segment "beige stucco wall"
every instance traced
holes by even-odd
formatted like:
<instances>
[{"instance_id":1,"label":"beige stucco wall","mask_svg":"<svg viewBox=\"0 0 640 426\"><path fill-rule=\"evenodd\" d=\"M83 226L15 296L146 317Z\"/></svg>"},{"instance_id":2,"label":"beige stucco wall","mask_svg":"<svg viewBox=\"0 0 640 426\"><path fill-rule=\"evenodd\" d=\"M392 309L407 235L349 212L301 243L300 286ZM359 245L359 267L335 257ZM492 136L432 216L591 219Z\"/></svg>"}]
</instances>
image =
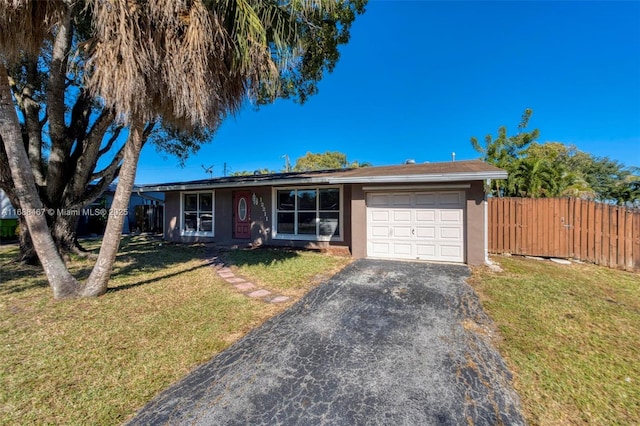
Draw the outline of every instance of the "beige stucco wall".
<instances>
[{"instance_id":1,"label":"beige stucco wall","mask_svg":"<svg viewBox=\"0 0 640 426\"><path fill-rule=\"evenodd\" d=\"M179 228L180 224L180 192L166 192L165 197L165 239L176 242L212 242L299 247L316 248L327 248L331 246L344 246L349 247L352 255L356 258L367 257L366 195L361 184L349 184L343 186L343 241L326 242L272 239L273 226L272 187L259 187L244 189L251 193L250 211L252 224L250 240L233 239L233 190L229 189L215 190L215 237L181 237ZM481 264L485 261L484 244L484 198L483 183L479 181L467 182L471 187L465 190L466 195L465 210L465 262L471 265Z\"/></svg>"},{"instance_id":2,"label":"beige stucco wall","mask_svg":"<svg viewBox=\"0 0 640 426\"><path fill-rule=\"evenodd\" d=\"M351 243L351 254L356 258L366 257L367 251L366 212L366 205L365 194L362 188L364 186L360 184L358 185L350 185L351 197Z\"/></svg>"},{"instance_id":3,"label":"beige stucco wall","mask_svg":"<svg viewBox=\"0 0 640 426\"><path fill-rule=\"evenodd\" d=\"M259 187L251 190L252 197L251 202L251 240L254 245L261 245L268 244L271 238L271 232L273 228L273 221L271 204L272 194L270 187Z\"/></svg>"},{"instance_id":4,"label":"beige stucco wall","mask_svg":"<svg viewBox=\"0 0 640 426\"><path fill-rule=\"evenodd\" d=\"M470 265L478 265L484 263L485 258L484 247L484 236L485 232L484 228L485 224L484 217L484 191L482 181L473 181L470 188L466 190L466 263Z\"/></svg>"},{"instance_id":5,"label":"beige stucco wall","mask_svg":"<svg viewBox=\"0 0 640 426\"><path fill-rule=\"evenodd\" d=\"M252 195L249 205L252 224L251 229L251 239L233 239L233 195L235 191L230 189L218 189L214 191L214 237L180 236L180 191L165 192L165 231L164 236L167 241L190 243L203 242L247 243L251 242L258 245L267 243L271 230L271 193L269 188L250 188L245 190Z\"/></svg>"},{"instance_id":6,"label":"beige stucco wall","mask_svg":"<svg viewBox=\"0 0 640 426\"><path fill-rule=\"evenodd\" d=\"M214 201L215 205L214 228L214 237L180 236L180 200L181 192L177 191L165 193L165 231L164 236L167 241L188 243L201 242L211 242L244 244L284 246L321 249L333 246L349 246L351 241L351 234L348 224L351 219L351 210L348 200L351 192L344 190L343 195L343 241L338 242L285 240L272 238L273 224L272 187L254 187L240 190L250 192L251 196L250 202L251 236L250 240L233 238L233 195L236 190L228 189L215 189Z\"/></svg>"}]
</instances>

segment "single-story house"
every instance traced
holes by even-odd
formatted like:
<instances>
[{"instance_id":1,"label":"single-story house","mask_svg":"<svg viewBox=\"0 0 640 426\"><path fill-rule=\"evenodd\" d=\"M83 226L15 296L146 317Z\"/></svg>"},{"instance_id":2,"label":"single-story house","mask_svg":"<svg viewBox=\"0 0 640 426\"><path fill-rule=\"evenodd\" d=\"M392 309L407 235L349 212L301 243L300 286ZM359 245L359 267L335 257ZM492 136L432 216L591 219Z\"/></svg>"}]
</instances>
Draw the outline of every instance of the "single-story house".
<instances>
[{"instance_id":1,"label":"single-story house","mask_svg":"<svg viewBox=\"0 0 640 426\"><path fill-rule=\"evenodd\" d=\"M0 189L0 242L3 239L10 239L15 238L15 231L17 227L17 216L16 211L11 204L9 198L4 191Z\"/></svg>"},{"instance_id":2,"label":"single-story house","mask_svg":"<svg viewBox=\"0 0 640 426\"><path fill-rule=\"evenodd\" d=\"M227 244L284 246L316 248L347 247L354 257L421 260L479 264L487 261L487 217L485 186L490 179L503 179L508 176L505 171L478 160L304 172L225 177L193 181L140 186L139 192L163 192L165 198L164 239L174 242L214 242Z\"/></svg>"},{"instance_id":3,"label":"single-story house","mask_svg":"<svg viewBox=\"0 0 640 426\"><path fill-rule=\"evenodd\" d=\"M161 224L163 211L162 209L163 201L162 194L156 194L152 195L140 193L138 186L134 185L129 202L129 206L127 212L127 217L123 225L123 233L126 234L138 232L159 232L162 228ZM82 215L79 221L77 231L78 236L94 235L103 235L106 223L103 217L92 215ZM108 208L112 205L113 200L117 186L117 183L111 183L105 190L102 195L84 210L91 211L95 209Z\"/></svg>"},{"instance_id":4,"label":"single-story house","mask_svg":"<svg viewBox=\"0 0 640 426\"><path fill-rule=\"evenodd\" d=\"M138 186L134 186L130 199L127 218L123 226L123 233L144 232L155 232L163 228L161 224L163 211L162 207L163 201L162 194L151 195L139 193ZM77 231L77 236L102 235L106 224L104 218L93 213L96 209L107 208L111 206L116 188L116 183L111 183L100 197L91 204L80 210ZM13 207L4 191L0 190L0 239L13 239L18 225L17 209Z\"/></svg>"}]
</instances>

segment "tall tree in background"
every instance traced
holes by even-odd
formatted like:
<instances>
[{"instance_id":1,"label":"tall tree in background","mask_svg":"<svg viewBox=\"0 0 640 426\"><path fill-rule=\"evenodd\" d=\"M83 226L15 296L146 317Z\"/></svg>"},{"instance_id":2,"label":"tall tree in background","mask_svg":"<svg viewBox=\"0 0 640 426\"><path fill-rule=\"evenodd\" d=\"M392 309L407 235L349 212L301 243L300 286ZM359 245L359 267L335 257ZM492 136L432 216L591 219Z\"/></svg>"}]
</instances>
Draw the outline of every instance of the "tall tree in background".
<instances>
[{"instance_id":1,"label":"tall tree in background","mask_svg":"<svg viewBox=\"0 0 640 426\"><path fill-rule=\"evenodd\" d=\"M339 152L333 152L327 151L323 153L315 153L307 152L304 156L297 158L293 171L298 172L320 170L324 170L348 168L367 167L372 165L366 161L361 163L357 161L348 162L346 154Z\"/></svg>"},{"instance_id":2,"label":"tall tree in background","mask_svg":"<svg viewBox=\"0 0 640 426\"><path fill-rule=\"evenodd\" d=\"M481 159L506 170L510 174L506 180L493 182L491 192L495 196L532 197L548 197L571 196L624 205L638 205L640 201L640 169L625 166L621 163L605 157L597 157L579 150L575 146L554 142L540 143L533 141L540 135L537 129L530 132L524 131L533 112L528 108L523 114L518 133L514 136L508 136L506 127L500 127L496 140L489 134L485 139L485 147L481 146L476 137L471 138L472 146L482 155Z\"/></svg>"},{"instance_id":3,"label":"tall tree in background","mask_svg":"<svg viewBox=\"0 0 640 426\"><path fill-rule=\"evenodd\" d=\"M526 161L542 161L549 165L556 177L547 185L546 196L571 196L618 204L636 204L640 199L640 195L636 189L640 179L638 168L628 167L621 163L605 157L599 157L581 151L572 145L567 145L557 142L548 142L543 144L532 143L523 154Z\"/></svg>"},{"instance_id":4,"label":"tall tree in background","mask_svg":"<svg viewBox=\"0 0 640 426\"><path fill-rule=\"evenodd\" d=\"M284 4L274 1L185 1L165 2L127 1L104 2L90 1L92 37L80 46L88 53L83 63L84 88L94 100L98 94L103 107L128 129L128 138L122 149L122 162L119 166L119 181L112 206L115 215L110 215L97 262L86 284L81 286L68 272L57 251L45 218L36 214L24 217L55 297L94 296L105 292L119 243L124 216L118 213L127 208L140 153L149 124L161 118L167 125L188 131L201 127L216 128L228 113L236 111L248 96L264 104L281 96L304 100L316 91L316 84L326 69L331 70L338 58L337 45L348 40L349 28L356 14L363 11L365 1L342 2L297 0ZM15 65L23 54L38 55L53 28L53 39L69 38L77 10L72 1L4 1L0 10L0 46L3 58L0 67L0 132L17 195L23 210L41 211L43 206L21 134L21 127L12 102L6 65ZM64 166L65 162L59 152L51 150L49 164ZM51 67L62 66L57 62L52 62Z\"/></svg>"},{"instance_id":5,"label":"tall tree in background","mask_svg":"<svg viewBox=\"0 0 640 426\"><path fill-rule=\"evenodd\" d=\"M504 169L510 173L517 168L517 162L522 158L522 154L526 149L539 135L539 130L526 131L530 119L533 112L531 109L525 109L518 127L518 133L511 136L507 136L507 126L501 126L498 130L498 136L494 139L492 135L488 134L485 138L485 147L481 145L476 137L471 137L471 143L474 149L482 155L481 159L488 163ZM508 181L510 177L506 180L492 180L491 193L495 196L510 196L510 189L516 186Z\"/></svg>"},{"instance_id":6,"label":"tall tree in background","mask_svg":"<svg viewBox=\"0 0 640 426\"><path fill-rule=\"evenodd\" d=\"M581 178L587 183L594 193L594 199L607 202L615 203L621 205L629 203L637 203L640 199L640 194L634 189L640 181L640 170L637 168L630 168L617 161L604 157L597 157L587 153L576 151L574 155L570 156L568 160L569 167L574 170L578 170Z\"/></svg>"}]
</instances>

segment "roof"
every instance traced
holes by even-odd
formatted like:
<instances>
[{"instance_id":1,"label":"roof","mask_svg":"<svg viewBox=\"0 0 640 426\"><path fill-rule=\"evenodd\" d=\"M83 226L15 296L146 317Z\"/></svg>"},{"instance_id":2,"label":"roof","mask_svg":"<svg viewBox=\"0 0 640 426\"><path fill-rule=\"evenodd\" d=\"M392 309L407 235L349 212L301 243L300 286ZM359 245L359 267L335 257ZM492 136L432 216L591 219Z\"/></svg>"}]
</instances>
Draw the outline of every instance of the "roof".
<instances>
[{"instance_id":1,"label":"roof","mask_svg":"<svg viewBox=\"0 0 640 426\"><path fill-rule=\"evenodd\" d=\"M315 171L237 176L215 178L209 179L148 185L139 185L139 192L152 192L214 188L224 188L258 186L313 184L377 183L405 183L454 182L493 179L505 179L508 172L479 160L463 161L372 167Z\"/></svg>"}]
</instances>

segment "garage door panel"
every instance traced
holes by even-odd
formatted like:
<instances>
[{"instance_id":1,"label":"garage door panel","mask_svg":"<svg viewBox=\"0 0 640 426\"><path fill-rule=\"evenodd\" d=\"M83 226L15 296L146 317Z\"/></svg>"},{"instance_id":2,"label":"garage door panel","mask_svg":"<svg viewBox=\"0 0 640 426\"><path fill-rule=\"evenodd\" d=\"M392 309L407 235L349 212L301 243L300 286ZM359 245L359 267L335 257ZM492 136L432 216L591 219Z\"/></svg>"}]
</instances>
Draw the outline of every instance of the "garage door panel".
<instances>
[{"instance_id":1,"label":"garage door panel","mask_svg":"<svg viewBox=\"0 0 640 426\"><path fill-rule=\"evenodd\" d=\"M390 249L390 243L374 242L375 243L370 243L371 253L372 251L373 255L387 256L391 254Z\"/></svg>"},{"instance_id":2,"label":"garage door panel","mask_svg":"<svg viewBox=\"0 0 640 426\"><path fill-rule=\"evenodd\" d=\"M440 206L452 206L461 207L463 204L463 197L461 192L443 192L439 194L438 200Z\"/></svg>"},{"instance_id":3,"label":"garage door panel","mask_svg":"<svg viewBox=\"0 0 640 426\"><path fill-rule=\"evenodd\" d=\"M371 220L374 222L388 222L390 217L390 212L386 210L373 210L371 213Z\"/></svg>"},{"instance_id":4,"label":"garage door panel","mask_svg":"<svg viewBox=\"0 0 640 426\"><path fill-rule=\"evenodd\" d=\"M432 223L436 222L436 217L437 215L436 210L430 209L418 209L415 211L416 221L421 223L424 222Z\"/></svg>"},{"instance_id":5,"label":"garage door panel","mask_svg":"<svg viewBox=\"0 0 640 426\"><path fill-rule=\"evenodd\" d=\"M441 239L450 240L461 240L462 238L462 229L459 227L452 227L443 226L439 227L439 234Z\"/></svg>"},{"instance_id":6,"label":"garage door panel","mask_svg":"<svg viewBox=\"0 0 640 426\"><path fill-rule=\"evenodd\" d=\"M389 199L389 195L385 194L368 194L370 195L367 201L368 206L373 207L380 206L384 207L388 207L390 204Z\"/></svg>"},{"instance_id":7,"label":"garage door panel","mask_svg":"<svg viewBox=\"0 0 640 426\"><path fill-rule=\"evenodd\" d=\"M443 210L439 210L439 218L441 222L451 222L461 224L462 220L462 211L458 210L453 210L441 209Z\"/></svg>"},{"instance_id":8,"label":"garage door panel","mask_svg":"<svg viewBox=\"0 0 640 426\"><path fill-rule=\"evenodd\" d=\"M443 260L447 260L458 261L463 255L462 250L462 246L457 244L453 245L441 244L439 248L440 248L440 252L438 257L442 258Z\"/></svg>"},{"instance_id":9,"label":"garage door panel","mask_svg":"<svg viewBox=\"0 0 640 426\"><path fill-rule=\"evenodd\" d=\"M434 193L416 193L415 196L415 206L432 206L436 205L437 199L436 194Z\"/></svg>"},{"instance_id":10,"label":"garage door panel","mask_svg":"<svg viewBox=\"0 0 640 426\"><path fill-rule=\"evenodd\" d=\"M416 237L421 238L436 238L436 229L438 229L434 226L417 226L416 229Z\"/></svg>"},{"instance_id":11,"label":"garage door panel","mask_svg":"<svg viewBox=\"0 0 640 426\"><path fill-rule=\"evenodd\" d=\"M412 195L409 193L402 193L400 194L396 194L392 195L392 205L396 207L409 206L411 206L412 202Z\"/></svg>"},{"instance_id":12,"label":"garage door panel","mask_svg":"<svg viewBox=\"0 0 640 426\"><path fill-rule=\"evenodd\" d=\"M412 253L412 244L408 242L406 243L394 242L392 245L393 250L393 254L397 256L408 257L410 257Z\"/></svg>"},{"instance_id":13,"label":"garage door panel","mask_svg":"<svg viewBox=\"0 0 640 426\"><path fill-rule=\"evenodd\" d=\"M418 257L428 260L430 258L436 257L436 245L433 243L416 243L416 253Z\"/></svg>"},{"instance_id":14,"label":"garage door panel","mask_svg":"<svg viewBox=\"0 0 640 426\"><path fill-rule=\"evenodd\" d=\"M385 238L390 236L391 235L391 231L389 226L374 225L370 227L371 232L370 235L374 237L381 237Z\"/></svg>"},{"instance_id":15,"label":"garage door panel","mask_svg":"<svg viewBox=\"0 0 640 426\"><path fill-rule=\"evenodd\" d=\"M411 226L397 226L397 225L392 227L392 232L390 236L392 238L411 238L412 235L411 230L412 230Z\"/></svg>"},{"instance_id":16,"label":"garage door panel","mask_svg":"<svg viewBox=\"0 0 640 426\"><path fill-rule=\"evenodd\" d=\"M372 257L460 262L464 262L464 204L465 200L463 191L430 192L376 193L367 193L367 255Z\"/></svg>"},{"instance_id":17,"label":"garage door panel","mask_svg":"<svg viewBox=\"0 0 640 426\"><path fill-rule=\"evenodd\" d=\"M396 222L411 222L412 218L412 211L410 210L401 210L394 209L392 212L393 221Z\"/></svg>"}]
</instances>

